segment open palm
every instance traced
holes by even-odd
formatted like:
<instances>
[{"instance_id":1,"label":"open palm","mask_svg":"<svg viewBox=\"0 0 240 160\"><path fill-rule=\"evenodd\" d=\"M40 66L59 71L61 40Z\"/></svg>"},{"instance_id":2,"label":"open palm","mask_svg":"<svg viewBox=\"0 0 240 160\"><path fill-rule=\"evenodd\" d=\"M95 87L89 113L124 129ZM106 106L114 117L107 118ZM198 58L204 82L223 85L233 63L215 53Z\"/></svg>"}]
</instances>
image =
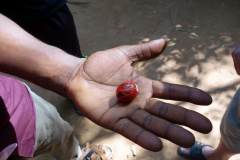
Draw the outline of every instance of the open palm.
<instances>
[{"instance_id":1,"label":"open palm","mask_svg":"<svg viewBox=\"0 0 240 160\"><path fill-rule=\"evenodd\" d=\"M185 147L189 147L193 145L195 141L193 134L186 130L176 124L184 125L202 133L207 133L211 131L212 127L211 122L203 116L193 111L174 105L162 102L160 99L168 99L182 101L186 101L197 104L204 105L210 104L212 100L208 94L198 89L189 87L156 81L138 75L134 70L132 66L134 62L142 61L154 58L160 55L166 46L165 40L156 40L145 44L130 46L123 46L108 50L95 53L88 58L79 68L77 73L72 80L68 83L67 90L69 96L74 102L77 107L84 115L95 123L103 127L117 132L145 148L152 151L158 151L162 149L162 143L158 136L167 139L178 145ZM138 86L139 92L136 98L131 103L121 102L116 99L116 90L119 84L126 81L134 81Z\"/></svg>"}]
</instances>

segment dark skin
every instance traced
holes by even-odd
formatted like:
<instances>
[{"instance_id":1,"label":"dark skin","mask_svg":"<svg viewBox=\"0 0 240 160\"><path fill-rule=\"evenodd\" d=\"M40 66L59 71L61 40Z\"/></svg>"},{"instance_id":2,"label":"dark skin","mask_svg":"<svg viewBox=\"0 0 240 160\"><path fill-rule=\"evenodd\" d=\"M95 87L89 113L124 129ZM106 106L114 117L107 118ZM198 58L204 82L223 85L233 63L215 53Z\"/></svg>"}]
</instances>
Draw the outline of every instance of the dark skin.
<instances>
[{"instance_id":1,"label":"dark skin","mask_svg":"<svg viewBox=\"0 0 240 160\"><path fill-rule=\"evenodd\" d=\"M165 48L166 44L165 40L157 40L145 44L133 46L125 46L119 47L105 51L95 53L88 58L80 67L78 71L69 82L67 86L67 91L70 98L74 101L78 108L84 115L97 124L103 127L114 131L121 134L144 148L153 151L158 151L162 149L162 143L158 136L167 139L178 145L189 147L193 145L195 141L193 134L186 130L176 124L184 125L197 131L204 133L209 133L212 128L211 122L205 117L196 112L186 109L182 107L162 102L160 99L166 99L191 102L195 104L204 105L211 104L212 100L208 94L198 89L180 85L166 83L149 79L139 75L133 70L132 63L147 60L159 56ZM119 84L126 81L133 81L139 86L139 92L137 96L132 102L128 103L118 101L116 97L116 90ZM86 85L83 89L82 85Z\"/></svg>"},{"instance_id":2,"label":"dark skin","mask_svg":"<svg viewBox=\"0 0 240 160\"><path fill-rule=\"evenodd\" d=\"M189 102L200 105L209 105L213 101L210 95L196 88L157 81L149 79L138 74L134 70L132 64L136 62L149 60L159 56L163 52L166 45L165 40L161 39L138 45L128 46L123 46L104 51L94 53L87 59L74 57L57 48L41 42L23 30L13 22L4 16L0 14L0 24L0 71L17 76L56 93L69 98L73 100L78 109L88 118L95 123L103 127L118 133L147 149L153 151L160 151L163 146L159 137L164 138L178 145L186 147L190 147L194 144L195 139L192 133L181 127L178 124L186 126L202 133L209 133L212 128L212 124L207 118L200 114L182 107L162 102L161 99L166 99ZM126 81L134 81L138 86L139 92L136 98L130 103L119 102L116 97L116 90L119 84Z\"/></svg>"}]
</instances>

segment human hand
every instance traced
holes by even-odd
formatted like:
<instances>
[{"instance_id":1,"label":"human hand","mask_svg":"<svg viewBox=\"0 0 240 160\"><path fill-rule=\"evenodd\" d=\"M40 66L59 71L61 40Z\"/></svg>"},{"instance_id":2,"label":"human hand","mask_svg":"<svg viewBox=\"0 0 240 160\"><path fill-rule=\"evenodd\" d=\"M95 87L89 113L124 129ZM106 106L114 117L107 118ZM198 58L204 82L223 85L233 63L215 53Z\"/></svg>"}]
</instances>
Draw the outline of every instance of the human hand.
<instances>
[{"instance_id":1,"label":"human hand","mask_svg":"<svg viewBox=\"0 0 240 160\"><path fill-rule=\"evenodd\" d=\"M86 60L84 58L80 59L69 55L60 49L46 44L38 40L26 32L16 24L6 17L0 14L0 24L0 71L9 74L14 75L34 83L42 87L50 90L63 96L67 96L72 99L79 110L88 118L97 124L101 126L119 133L143 147L152 151L158 151L162 149L162 144L158 136L167 139L178 145L185 147L189 147L193 145L195 141L193 135L188 131L176 125L177 124L184 125L202 133L207 133L211 131L212 127L211 122L203 116L193 111L185 109L181 107L161 102L161 99L168 99L182 101L186 101L202 105L209 105L212 101L211 97L206 93L200 90L185 86L171 84L152 80L138 75L131 66L135 62L147 60L159 56L164 49L166 44L164 40L156 40L140 45L119 47L105 51L95 53ZM119 102L116 97L116 90L119 84L126 81L134 81L138 86L139 92L136 98L130 103Z\"/></svg>"},{"instance_id":2,"label":"human hand","mask_svg":"<svg viewBox=\"0 0 240 160\"><path fill-rule=\"evenodd\" d=\"M236 71L239 76L240 74L240 45L239 45L233 50L232 55L232 57L234 62L234 66Z\"/></svg>"},{"instance_id":3,"label":"human hand","mask_svg":"<svg viewBox=\"0 0 240 160\"><path fill-rule=\"evenodd\" d=\"M182 107L162 102L160 99L166 99L190 102L195 104L204 105L211 104L212 100L210 95L198 89L180 85L166 83L149 79L139 75L135 72L132 66L133 62L143 61L154 58L160 55L166 46L165 40L161 39L142 44L131 46L124 46L115 48L108 50L95 53L88 58L78 69L77 73L72 76L65 87L68 95L74 102L77 107L84 115L95 123L103 127L116 132L122 135L146 149L153 151L158 151L162 149L162 141L157 137L161 137L183 147L190 147L195 143L195 139L192 133L176 124L184 125L199 132L206 133L210 132L212 128L212 124L207 118L196 112L186 109ZM116 97L116 90L119 84L126 81L133 81L138 85L139 91L138 95L132 102L128 103L118 101Z\"/></svg>"}]
</instances>

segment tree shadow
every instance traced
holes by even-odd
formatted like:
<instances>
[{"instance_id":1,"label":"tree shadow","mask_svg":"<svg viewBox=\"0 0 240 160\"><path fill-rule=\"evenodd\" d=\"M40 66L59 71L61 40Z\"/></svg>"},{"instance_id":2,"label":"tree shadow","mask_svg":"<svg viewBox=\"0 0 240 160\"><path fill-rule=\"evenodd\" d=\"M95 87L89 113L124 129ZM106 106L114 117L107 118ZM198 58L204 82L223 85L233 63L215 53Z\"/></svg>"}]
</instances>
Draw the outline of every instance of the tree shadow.
<instances>
[{"instance_id":1,"label":"tree shadow","mask_svg":"<svg viewBox=\"0 0 240 160\"><path fill-rule=\"evenodd\" d=\"M196 1L182 0L178 1L166 0L159 1L157 0L124 0L120 1L112 0L100 1L88 0L93 6L86 8L87 12L78 12L74 16L79 38L83 53L88 56L97 51L109 49L120 45L145 43L149 41L162 37L168 42L168 46L161 56L151 60L134 64L135 70L141 75L155 80L186 85L199 88L209 93L213 97L214 103L208 107L198 106L182 102L175 102L176 105L185 106L201 113L205 115L213 121L215 128L212 133L205 135L193 132L199 141L208 141L216 146L219 136L219 132L218 127L221 120L221 116L239 86L239 79L234 70L230 53L238 44L240 40L239 22L238 18L240 15L239 7L240 3L236 1L232 0L222 2L218 0L208 1ZM63 118L71 124L75 130L75 135L79 140L81 145L84 146L86 140L94 142L110 139L118 134L99 127L88 120L84 117L79 115L72 109L71 102L67 99L32 85L33 90L55 105ZM167 141L163 140L166 147L162 152L155 153L144 150L138 151L138 159L153 159L178 160L184 158L179 158L176 154L177 146ZM78 10L81 6L68 4L71 10Z\"/></svg>"},{"instance_id":2,"label":"tree shadow","mask_svg":"<svg viewBox=\"0 0 240 160\"><path fill-rule=\"evenodd\" d=\"M77 25L79 24L78 36L82 45L82 51L88 55L100 50L104 50L121 45L146 43L148 41L163 37L169 44L161 56L151 60L134 64L134 69L141 75L154 80L162 81L196 87L209 93L213 98L213 104L208 107L199 106L182 102L174 102L174 104L185 106L201 113L205 115L213 121L214 127L213 134L204 135L196 133L198 140L208 140L213 144L212 138L217 142L219 137L218 127L223 113L238 87L240 81L234 70L232 59L230 53L238 44L240 40L239 21L237 20L240 15L239 8L239 2L233 0L221 2L217 0L209 1L191 1L187 0L175 1L169 1L165 0L161 1L154 0L150 1L141 0L137 1L133 0L129 1L124 0L120 2L112 1L99 2L93 1L93 5L88 14L88 19L82 19L76 15L75 17ZM176 145L173 153L172 148L174 146L167 143L168 151L155 154L152 157L152 152L141 150L137 159L181 159L176 154ZM91 14L90 11L95 11L99 14ZM81 28L87 29L81 32ZM103 18L105 21L104 25L102 22ZM145 157L150 154L149 158ZM107 12L104 8L108 8Z\"/></svg>"}]
</instances>

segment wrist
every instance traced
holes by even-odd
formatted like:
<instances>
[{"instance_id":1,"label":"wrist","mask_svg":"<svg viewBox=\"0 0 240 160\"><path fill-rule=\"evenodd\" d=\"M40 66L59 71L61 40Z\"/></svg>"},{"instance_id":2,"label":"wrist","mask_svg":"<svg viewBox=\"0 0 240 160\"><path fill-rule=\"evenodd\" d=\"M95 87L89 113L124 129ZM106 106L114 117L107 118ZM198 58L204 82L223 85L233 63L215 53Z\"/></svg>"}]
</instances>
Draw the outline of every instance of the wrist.
<instances>
[{"instance_id":1,"label":"wrist","mask_svg":"<svg viewBox=\"0 0 240 160\"><path fill-rule=\"evenodd\" d=\"M69 97L67 92L68 90L68 84L75 78L78 73L79 70L86 60L86 58L79 58L66 54L65 53L65 57L61 57L64 59L61 64L60 62L58 65L59 68L58 69L59 73L58 71L57 77L54 77L54 76L51 78L53 83L56 84L56 87L52 88L52 92L53 91L65 97Z\"/></svg>"},{"instance_id":2,"label":"wrist","mask_svg":"<svg viewBox=\"0 0 240 160\"><path fill-rule=\"evenodd\" d=\"M75 68L72 71L70 75L69 73L69 78L67 80L65 84L65 89L66 97L67 97L74 101L83 93L86 88L87 82L89 77L88 76L85 72L83 67L85 62L88 59L84 58L81 58Z\"/></svg>"}]
</instances>

